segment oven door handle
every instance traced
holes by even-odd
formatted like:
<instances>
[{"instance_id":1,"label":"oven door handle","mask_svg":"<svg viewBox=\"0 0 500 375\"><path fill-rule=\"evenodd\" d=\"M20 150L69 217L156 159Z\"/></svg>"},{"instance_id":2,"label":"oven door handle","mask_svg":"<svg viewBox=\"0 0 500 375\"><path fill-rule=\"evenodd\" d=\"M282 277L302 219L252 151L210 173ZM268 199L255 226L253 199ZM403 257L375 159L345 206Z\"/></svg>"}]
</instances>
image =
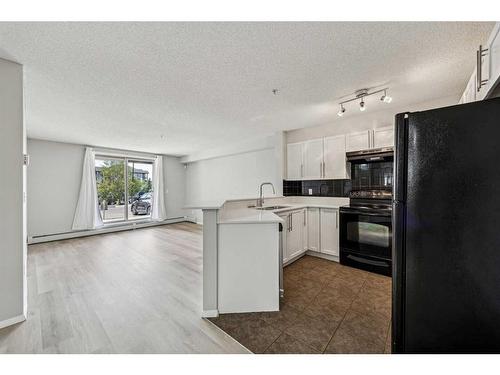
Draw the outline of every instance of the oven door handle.
<instances>
[{"instance_id":1,"label":"oven door handle","mask_svg":"<svg viewBox=\"0 0 500 375\"><path fill-rule=\"evenodd\" d=\"M357 214L365 216L385 216L389 217L392 215L389 213L371 213L363 211L352 210L346 211L341 210L340 213L351 214Z\"/></svg>"},{"instance_id":2,"label":"oven door handle","mask_svg":"<svg viewBox=\"0 0 500 375\"><path fill-rule=\"evenodd\" d=\"M377 261L363 258L359 257L350 254L346 257L358 262L376 266L387 267L389 267L389 264L387 262L381 261Z\"/></svg>"}]
</instances>

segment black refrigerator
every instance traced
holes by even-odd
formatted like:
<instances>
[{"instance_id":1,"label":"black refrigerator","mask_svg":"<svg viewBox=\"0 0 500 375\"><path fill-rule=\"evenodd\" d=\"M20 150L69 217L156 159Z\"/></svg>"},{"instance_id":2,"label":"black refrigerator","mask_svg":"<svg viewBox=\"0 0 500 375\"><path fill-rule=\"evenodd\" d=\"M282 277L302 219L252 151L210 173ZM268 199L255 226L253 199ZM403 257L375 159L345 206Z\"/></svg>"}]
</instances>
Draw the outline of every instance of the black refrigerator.
<instances>
[{"instance_id":1,"label":"black refrigerator","mask_svg":"<svg viewBox=\"0 0 500 375\"><path fill-rule=\"evenodd\" d=\"M393 213L393 296L392 353L500 353L500 98L471 103L413 113L396 114Z\"/></svg>"}]
</instances>

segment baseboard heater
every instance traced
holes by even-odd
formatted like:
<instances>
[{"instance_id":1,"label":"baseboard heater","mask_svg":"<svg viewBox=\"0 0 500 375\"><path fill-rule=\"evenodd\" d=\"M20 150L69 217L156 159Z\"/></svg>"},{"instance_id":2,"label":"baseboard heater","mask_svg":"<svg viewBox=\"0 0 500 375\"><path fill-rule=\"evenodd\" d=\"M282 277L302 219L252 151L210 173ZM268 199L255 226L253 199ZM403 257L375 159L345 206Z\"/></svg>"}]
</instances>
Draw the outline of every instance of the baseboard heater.
<instances>
[{"instance_id":1,"label":"baseboard heater","mask_svg":"<svg viewBox=\"0 0 500 375\"><path fill-rule=\"evenodd\" d=\"M80 237L90 236L109 233L143 228L171 224L185 222L196 223L191 217L176 217L174 218L170 218L160 222L155 222L151 221L145 222L131 223L110 225L99 229L91 230L82 230L56 233L32 236L28 237L27 243L30 244L40 243Z\"/></svg>"}]
</instances>

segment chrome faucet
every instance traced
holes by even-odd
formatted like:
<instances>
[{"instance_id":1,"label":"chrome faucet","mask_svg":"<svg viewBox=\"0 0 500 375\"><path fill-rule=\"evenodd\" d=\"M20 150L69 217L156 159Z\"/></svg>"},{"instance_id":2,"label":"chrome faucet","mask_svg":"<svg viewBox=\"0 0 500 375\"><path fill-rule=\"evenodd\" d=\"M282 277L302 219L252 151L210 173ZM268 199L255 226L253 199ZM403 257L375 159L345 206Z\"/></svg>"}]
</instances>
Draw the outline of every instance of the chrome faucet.
<instances>
[{"instance_id":1,"label":"chrome faucet","mask_svg":"<svg viewBox=\"0 0 500 375\"><path fill-rule=\"evenodd\" d=\"M273 190L273 194L276 194L274 186L271 182L265 182L260 185L260 195L258 201L257 199L256 207L262 207L264 203L263 190L263 186L265 185L269 185L271 186Z\"/></svg>"}]
</instances>

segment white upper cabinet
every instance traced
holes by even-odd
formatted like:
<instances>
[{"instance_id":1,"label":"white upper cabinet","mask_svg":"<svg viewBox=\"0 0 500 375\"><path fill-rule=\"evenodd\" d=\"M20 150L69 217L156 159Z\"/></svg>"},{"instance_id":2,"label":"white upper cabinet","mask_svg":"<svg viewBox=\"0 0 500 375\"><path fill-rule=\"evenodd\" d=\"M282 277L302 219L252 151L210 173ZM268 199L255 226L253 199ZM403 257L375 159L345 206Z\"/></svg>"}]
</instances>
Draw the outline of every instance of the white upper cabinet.
<instances>
[{"instance_id":1,"label":"white upper cabinet","mask_svg":"<svg viewBox=\"0 0 500 375\"><path fill-rule=\"evenodd\" d=\"M323 138L306 141L304 144L304 173L303 177L306 179L318 179L323 177Z\"/></svg>"},{"instance_id":2,"label":"white upper cabinet","mask_svg":"<svg viewBox=\"0 0 500 375\"><path fill-rule=\"evenodd\" d=\"M477 47L475 59L476 61L476 67L472 73L461 97L459 103L467 103L487 98L493 91L500 81L500 23L497 22L488 40L482 45Z\"/></svg>"},{"instance_id":3,"label":"white upper cabinet","mask_svg":"<svg viewBox=\"0 0 500 375\"><path fill-rule=\"evenodd\" d=\"M333 136L324 138L324 164L323 177L329 179L344 179L349 178L349 173L346 161L346 143L344 134L337 136Z\"/></svg>"},{"instance_id":4,"label":"white upper cabinet","mask_svg":"<svg viewBox=\"0 0 500 375\"><path fill-rule=\"evenodd\" d=\"M287 179L301 179L303 176L303 143L295 143L287 145Z\"/></svg>"},{"instance_id":5,"label":"white upper cabinet","mask_svg":"<svg viewBox=\"0 0 500 375\"><path fill-rule=\"evenodd\" d=\"M371 131L369 130L360 132L352 133L346 135L346 151L349 152L354 151L365 150L371 148Z\"/></svg>"},{"instance_id":6,"label":"white upper cabinet","mask_svg":"<svg viewBox=\"0 0 500 375\"><path fill-rule=\"evenodd\" d=\"M468 103L473 102L476 100L476 95L477 87L476 85L477 81L476 74L476 70L474 70L474 71L468 82L463 94L460 100L460 104Z\"/></svg>"},{"instance_id":7,"label":"white upper cabinet","mask_svg":"<svg viewBox=\"0 0 500 375\"><path fill-rule=\"evenodd\" d=\"M339 256L339 249L338 210L334 209L326 209L320 208L320 252L326 254L337 256Z\"/></svg>"},{"instance_id":8,"label":"white upper cabinet","mask_svg":"<svg viewBox=\"0 0 500 375\"><path fill-rule=\"evenodd\" d=\"M346 159L346 152L364 150L375 148L388 147L394 146L394 131L392 126L390 126L350 134L333 136L295 143L291 143L287 145L287 180L336 179L350 179L349 164Z\"/></svg>"},{"instance_id":9,"label":"white upper cabinet","mask_svg":"<svg viewBox=\"0 0 500 375\"><path fill-rule=\"evenodd\" d=\"M392 147L394 146L394 128L391 126L387 127L377 128L373 130L373 148Z\"/></svg>"},{"instance_id":10,"label":"white upper cabinet","mask_svg":"<svg viewBox=\"0 0 500 375\"><path fill-rule=\"evenodd\" d=\"M492 33L490 39L488 46L489 68L489 72L487 88L488 93L495 89L500 80L500 23L497 23L494 28Z\"/></svg>"}]
</instances>

